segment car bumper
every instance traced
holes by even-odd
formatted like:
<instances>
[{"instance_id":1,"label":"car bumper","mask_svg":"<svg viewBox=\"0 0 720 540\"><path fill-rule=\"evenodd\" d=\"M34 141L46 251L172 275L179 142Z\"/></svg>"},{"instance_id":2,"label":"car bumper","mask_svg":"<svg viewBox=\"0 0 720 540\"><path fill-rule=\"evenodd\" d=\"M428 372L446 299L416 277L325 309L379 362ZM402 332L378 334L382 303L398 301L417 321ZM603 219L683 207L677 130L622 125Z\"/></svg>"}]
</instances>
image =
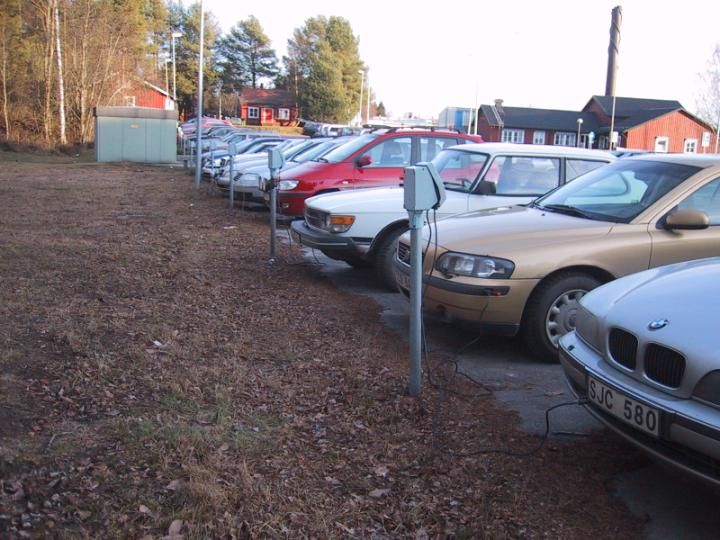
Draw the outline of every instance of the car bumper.
<instances>
[{"instance_id":1,"label":"car bumper","mask_svg":"<svg viewBox=\"0 0 720 540\"><path fill-rule=\"evenodd\" d=\"M602 356L579 339L574 331L561 338L559 350L560 362L564 370L568 386L577 398L588 400L588 378L591 377L614 391L617 396L623 396L659 412L659 428L657 437L646 433L609 413L590 400L584 403L586 410L601 422L627 440L658 459L706 481L720 486L720 412L693 399L679 399L642 384L609 365ZM715 416L716 420L712 423L707 423L706 418ZM704 418L702 423L695 418Z\"/></svg>"},{"instance_id":2,"label":"car bumper","mask_svg":"<svg viewBox=\"0 0 720 540\"><path fill-rule=\"evenodd\" d=\"M278 191L277 197L278 203L278 212L286 216L299 217L304 217L304 203L306 199L312 196L312 194L306 193L284 192Z\"/></svg>"},{"instance_id":3,"label":"car bumper","mask_svg":"<svg viewBox=\"0 0 720 540\"><path fill-rule=\"evenodd\" d=\"M457 280L448 280L436 275L423 274L423 304L424 310L448 321L464 321L480 327L493 333L512 336L518 333L526 301L539 280L483 280L458 278ZM394 268L397 282L403 294L409 295L409 279L410 267L395 259Z\"/></svg>"},{"instance_id":4,"label":"car bumper","mask_svg":"<svg viewBox=\"0 0 720 540\"><path fill-rule=\"evenodd\" d=\"M345 237L322 231L318 231L307 226L305 220L297 220L292 222L290 229L294 239L305 246L317 249L332 258L342 259L350 256L354 257L363 256L367 253L371 240L357 240L351 237Z\"/></svg>"}]
</instances>

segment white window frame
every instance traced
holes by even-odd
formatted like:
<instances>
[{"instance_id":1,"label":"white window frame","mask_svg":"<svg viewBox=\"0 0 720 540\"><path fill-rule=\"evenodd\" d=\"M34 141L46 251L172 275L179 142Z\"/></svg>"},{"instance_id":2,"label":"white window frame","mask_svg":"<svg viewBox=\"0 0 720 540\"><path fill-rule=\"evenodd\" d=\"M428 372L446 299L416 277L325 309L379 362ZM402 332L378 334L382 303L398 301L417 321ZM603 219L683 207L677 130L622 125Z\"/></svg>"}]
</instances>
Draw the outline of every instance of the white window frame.
<instances>
[{"instance_id":1,"label":"white window frame","mask_svg":"<svg viewBox=\"0 0 720 540\"><path fill-rule=\"evenodd\" d=\"M546 140L546 131L542 130L535 130L533 136L533 144L542 145L544 145Z\"/></svg>"},{"instance_id":2,"label":"white window frame","mask_svg":"<svg viewBox=\"0 0 720 540\"><path fill-rule=\"evenodd\" d=\"M501 142L508 143L519 144L523 144L525 139L525 131L522 129L513 129L503 128L501 135Z\"/></svg>"},{"instance_id":3,"label":"white window frame","mask_svg":"<svg viewBox=\"0 0 720 540\"><path fill-rule=\"evenodd\" d=\"M248 119L257 119L259 118L260 108L258 107L248 107Z\"/></svg>"},{"instance_id":4,"label":"white window frame","mask_svg":"<svg viewBox=\"0 0 720 540\"><path fill-rule=\"evenodd\" d=\"M684 144L684 150L682 150L686 153L697 153L697 146L698 140L696 139L685 139Z\"/></svg>"},{"instance_id":5,"label":"white window frame","mask_svg":"<svg viewBox=\"0 0 720 540\"><path fill-rule=\"evenodd\" d=\"M128 107L135 107L136 105L136 97L134 96L124 96L125 106Z\"/></svg>"},{"instance_id":6,"label":"white window frame","mask_svg":"<svg viewBox=\"0 0 720 540\"><path fill-rule=\"evenodd\" d=\"M657 136L655 140L655 146L654 151L660 153L667 153L669 149L669 137L665 136Z\"/></svg>"},{"instance_id":7,"label":"white window frame","mask_svg":"<svg viewBox=\"0 0 720 540\"><path fill-rule=\"evenodd\" d=\"M577 143L576 134L575 132L563 132L559 131L554 133L553 145L558 146L575 147Z\"/></svg>"},{"instance_id":8,"label":"white window frame","mask_svg":"<svg viewBox=\"0 0 720 540\"><path fill-rule=\"evenodd\" d=\"M277 119L280 120L290 120L290 109L288 108L279 108L278 111Z\"/></svg>"}]
</instances>

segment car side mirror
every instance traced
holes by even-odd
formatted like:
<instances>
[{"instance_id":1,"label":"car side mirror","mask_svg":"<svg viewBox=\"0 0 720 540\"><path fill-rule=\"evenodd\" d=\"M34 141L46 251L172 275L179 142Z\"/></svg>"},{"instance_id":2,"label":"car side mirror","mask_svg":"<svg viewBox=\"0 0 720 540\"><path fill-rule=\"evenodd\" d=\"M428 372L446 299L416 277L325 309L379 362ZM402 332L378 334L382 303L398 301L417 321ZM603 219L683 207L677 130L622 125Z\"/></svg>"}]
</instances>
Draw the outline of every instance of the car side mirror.
<instances>
[{"instance_id":1,"label":"car side mirror","mask_svg":"<svg viewBox=\"0 0 720 540\"><path fill-rule=\"evenodd\" d=\"M496 183L485 180L480 180L477 190L477 193L483 195L496 195Z\"/></svg>"},{"instance_id":2,"label":"car side mirror","mask_svg":"<svg viewBox=\"0 0 720 540\"><path fill-rule=\"evenodd\" d=\"M358 167L364 167L369 165L373 162L371 156L367 155L363 155L356 160L356 163Z\"/></svg>"},{"instance_id":3,"label":"car side mirror","mask_svg":"<svg viewBox=\"0 0 720 540\"><path fill-rule=\"evenodd\" d=\"M680 209L668 214L665 219L664 228L670 230L700 230L708 228L710 223L707 214L699 210L687 209Z\"/></svg>"}]
</instances>

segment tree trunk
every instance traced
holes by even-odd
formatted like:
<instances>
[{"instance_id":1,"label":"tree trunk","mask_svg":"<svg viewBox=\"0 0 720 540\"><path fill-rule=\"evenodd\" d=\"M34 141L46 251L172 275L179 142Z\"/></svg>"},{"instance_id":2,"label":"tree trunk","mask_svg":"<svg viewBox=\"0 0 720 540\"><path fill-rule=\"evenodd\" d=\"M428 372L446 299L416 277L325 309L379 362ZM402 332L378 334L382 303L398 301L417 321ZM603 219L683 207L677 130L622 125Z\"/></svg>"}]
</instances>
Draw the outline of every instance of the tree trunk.
<instances>
[{"instance_id":1,"label":"tree trunk","mask_svg":"<svg viewBox=\"0 0 720 540\"><path fill-rule=\"evenodd\" d=\"M7 71L8 70L7 63L8 54L7 49L7 31L5 19L3 17L3 24L0 30L2 37L2 85L3 107L3 115L5 130L5 138L9 141L11 137L8 110Z\"/></svg>"},{"instance_id":2,"label":"tree trunk","mask_svg":"<svg viewBox=\"0 0 720 540\"><path fill-rule=\"evenodd\" d=\"M67 144L66 133L65 104L64 89L63 67L62 62L62 52L60 35L59 14L58 0L54 0L54 11L55 31L57 58L58 80L59 115L60 131L60 144Z\"/></svg>"}]
</instances>

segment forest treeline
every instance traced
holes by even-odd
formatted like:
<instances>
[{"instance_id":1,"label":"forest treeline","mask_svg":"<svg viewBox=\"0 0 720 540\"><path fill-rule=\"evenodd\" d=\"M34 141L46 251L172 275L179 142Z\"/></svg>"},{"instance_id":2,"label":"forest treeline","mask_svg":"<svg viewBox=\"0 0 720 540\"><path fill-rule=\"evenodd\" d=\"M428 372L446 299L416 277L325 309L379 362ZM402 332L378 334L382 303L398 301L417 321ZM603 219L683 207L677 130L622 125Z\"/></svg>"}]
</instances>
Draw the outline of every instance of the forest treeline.
<instances>
[{"instance_id":1,"label":"forest treeline","mask_svg":"<svg viewBox=\"0 0 720 540\"><path fill-rule=\"evenodd\" d=\"M93 107L124 104L127 91L147 82L173 93L173 59L175 70L177 105L181 117L193 117L196 101L199 54L200 6L155 0L0 0L0 137L10 141L48 144L85 144L93 140ZM282 88L293 92L303 118L345 123L358 111L363 71L367 70L359 55L358 42L348 21L340 17L313 16L296 28L287 43L287 56L278 57L260 22L252 16L236 23L225 35L212 12L204 12L204 111L235 117L241 90L248 87Z\"/></svg>"}]
</instances>

